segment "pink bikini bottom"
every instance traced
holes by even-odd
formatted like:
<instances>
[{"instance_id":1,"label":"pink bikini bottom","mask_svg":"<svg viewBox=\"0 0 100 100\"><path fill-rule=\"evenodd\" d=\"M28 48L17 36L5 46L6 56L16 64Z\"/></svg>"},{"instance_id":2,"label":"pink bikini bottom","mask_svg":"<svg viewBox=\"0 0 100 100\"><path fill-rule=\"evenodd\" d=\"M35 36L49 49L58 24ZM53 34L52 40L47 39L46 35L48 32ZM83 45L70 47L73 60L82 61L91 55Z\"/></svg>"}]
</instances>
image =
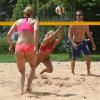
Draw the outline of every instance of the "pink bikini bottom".
<instances>
[{"instance_id":1,"label":"pink bikini bottom","mask_svg":"<svg viewBox=\"0 0 100 100\"><path fill-rule=\"evenodd\" d=\"M32 44L20 43L22 44L16 44L15 51L18 51L23 53L24 54L31 52L34 50L34 45Z\"/></svg>"}]
</instances>

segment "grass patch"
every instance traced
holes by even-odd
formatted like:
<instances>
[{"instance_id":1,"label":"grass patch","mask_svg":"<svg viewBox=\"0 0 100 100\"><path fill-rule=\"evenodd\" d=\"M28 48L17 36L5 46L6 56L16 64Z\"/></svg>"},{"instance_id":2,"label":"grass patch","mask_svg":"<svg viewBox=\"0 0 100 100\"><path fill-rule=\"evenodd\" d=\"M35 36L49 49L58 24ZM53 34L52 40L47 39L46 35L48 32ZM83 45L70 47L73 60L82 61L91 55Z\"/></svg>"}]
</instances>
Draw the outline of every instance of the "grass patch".
<instances>
[{"instance_id":1,"label":"grass patch","mask_svg":"<svg viewBox=\"0 0 100 100\"><path fill-rule=\"evenodd\" d=\"M5 62L9 63L17 61L15 59L15 54L8 53L2 54L4 53L0 53L0 63L5 63Z\"/></svg>"},{"instance_id":2,"label":"grass patch","mask_svg":"<svg viewBox=\"0 0 100 100\"><path fill-rule=\"evenodd\" d=\"M94 61L100 61L100 54L95 54L97 55L91 55L91 60Z\"/></svg>"},{"instance_id":3,"label":"grass patch","mask_svg":"<svg viewBox=\"0 0 100 100\"><path fill-rule=\"evenodd\" d=\"M53 54L50 56L52 61L68 61L72 58L70 57L68 57L70 56L66 53L61 53L63 54Z\"/></svg>"},{"instance_id":4,"label":"grass patch","mask_svg":"<svg viewBox=\"0 0 100 100\"><path fill-rule=\"evenodd\" d=\"M0 63L4 63L8 62L9 63L17 61L15 59L15 54L13 53L0 53ZM65 61L70 61L71 60L71 56L70 58L66 53L61 53L63 54L52 54L51 56L51 60L54 61L64 62ZM96 55L91 55L91 60L94 61L100 61L100 54L94 54ZM84 57L82 57L77 60L84 61L85 60Z\"/></svg>"}]
</instances>

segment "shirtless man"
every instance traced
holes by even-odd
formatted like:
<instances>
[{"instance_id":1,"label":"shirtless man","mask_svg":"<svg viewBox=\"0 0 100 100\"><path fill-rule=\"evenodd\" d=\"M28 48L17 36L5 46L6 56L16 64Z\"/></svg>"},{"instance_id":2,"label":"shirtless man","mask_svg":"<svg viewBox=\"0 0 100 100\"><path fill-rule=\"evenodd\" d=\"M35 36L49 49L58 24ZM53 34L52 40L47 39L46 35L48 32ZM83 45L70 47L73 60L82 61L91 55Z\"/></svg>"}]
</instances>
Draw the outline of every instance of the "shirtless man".
<instances>
[{"instance_id":1,"label":"shirtless man","mask_svg":"<svg viewBox=\"0 0 100 100\"><path fill-rule=\"evenodd\" d=\"M96 50L96 47L91 34L89 30L89 26L87 25L71 25L68 32L68 37L71 42L72 46L72 55L71 70L74 75L75 63L75 62L79 55L80 51L82 51L85 56L87 68L87 75L91 75L90 70L90 63L91 61L90 56L90 52L88 46L84 40L86 34L92 44L93 50ZM82 22L84 17L83 14L83 12L79 10L76 12L76 18L77 22Z\"/></svg>"}]
</instances>

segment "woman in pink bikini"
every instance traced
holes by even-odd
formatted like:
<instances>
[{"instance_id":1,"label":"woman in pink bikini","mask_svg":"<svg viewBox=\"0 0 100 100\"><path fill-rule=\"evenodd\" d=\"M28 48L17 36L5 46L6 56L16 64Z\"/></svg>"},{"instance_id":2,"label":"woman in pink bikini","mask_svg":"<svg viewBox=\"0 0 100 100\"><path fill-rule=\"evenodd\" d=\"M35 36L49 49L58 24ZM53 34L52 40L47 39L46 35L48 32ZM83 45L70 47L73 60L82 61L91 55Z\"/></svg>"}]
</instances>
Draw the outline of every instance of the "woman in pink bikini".
<instances>
[{"instance_id":1,"label":"woman in pink bikini","mask_svg":"<svg viewBox=\"0 0 100 100\"><path fill-rule=\"evenodd\" d=\"M25 79L25 61L26 59L29 63L31 69L29 74L27 87L27 91L30 91L31 85L34 75L34 67L36 63L37 58L37 54L35 53L37 53L38 37L37 33L38 29L38 22L37 20L32 18L33 11L32 7L29 6L25 8L23 12L24 18L22 18L16 21L12 26L7 34L7 39L10 46L9 47L10 51L11 50L13 46L13 42L11 37L14 32L18 32L18 37L15 48L16 61L17 63L18 69L20 73L21 89L21 94L23 94Z\"/></svg>"},{"instance_id":2,"label":"woman in pink bikini","mask_svg":"<svg viewBox=\"0 0 100 100\"><path fill-rule=\"evenodd\" d=\"M46 72L49 73L51 73L53 70L52 61L51 63L50 56L53 51L55 47L61 40L61 34L63 31L63 29L60 25L56 31L52 31L52 30L47 33L44 38L40 46L39 52L38 53L36 67L42 62L45 66L46 68L41 71L40 74L44 76L46 76L42 74ZM56 36L57 36L57 39L53 38Z\"/></svg>"}]
</instances>

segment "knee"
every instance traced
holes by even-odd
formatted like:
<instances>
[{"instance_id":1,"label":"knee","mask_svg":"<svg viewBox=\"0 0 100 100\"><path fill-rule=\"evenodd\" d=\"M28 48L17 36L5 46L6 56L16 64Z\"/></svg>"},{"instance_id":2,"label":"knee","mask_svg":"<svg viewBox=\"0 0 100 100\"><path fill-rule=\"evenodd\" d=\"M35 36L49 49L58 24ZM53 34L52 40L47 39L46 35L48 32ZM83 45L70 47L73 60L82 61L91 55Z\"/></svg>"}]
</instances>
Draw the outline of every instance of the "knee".
<instances>
[{"instance_id":1,"label":"knee","mask_svg":"<svg viewBox=\"0 0 100 100\"><path fill-rule=\"evenodd\" d=\"M86 61L91 61L90 55L87 55L86 57Z\"/></svg>"},{"instance_id":2,"label":"knee","mask_svg":"<svg viewBox=\"0 0 100 100\"><path fill-rule=\"evenodd\" d=\"M48 72L51 73L53 72L53 68L52 67L48 69Z\"/></svg>"},{"instance_id":3,"label":"knee","mask_svg":"<svg viewBox=\"0 0 100 100\"><path fill-rule=\"evenodd\" d=\"M19 69L19 72L22 74L26 73L25 72L25 70L23 69Z\"/></svg>"},{"instance_id":4,"label":"knee","mask_svg":"<svg viewBox=\"0 0 100 100\"><path fill-rule=\"evenodd\" d=\"M32 71L34 71L36 68L36 66L34 65L32 65L30 66Z\"/></svg>"},{"instance_id":5,"label":"knee","mask_svg":"<svg viewBox=\"0 0 100 100\"><path fill-rule=\"evenodd\" d=\"M72 62L76 62L77 58L76 59L72 59L71 63Z\"/></svg>"},{"instance_id":6,"label":"knee","mask_svg":"<svg viewBox=\"0 0 100 100\"><path fill-rule=\"evenodd\" d=\"M75 64L76 60L72 60L71 63L71 64Z\"/></svg>"}]
</instances>

